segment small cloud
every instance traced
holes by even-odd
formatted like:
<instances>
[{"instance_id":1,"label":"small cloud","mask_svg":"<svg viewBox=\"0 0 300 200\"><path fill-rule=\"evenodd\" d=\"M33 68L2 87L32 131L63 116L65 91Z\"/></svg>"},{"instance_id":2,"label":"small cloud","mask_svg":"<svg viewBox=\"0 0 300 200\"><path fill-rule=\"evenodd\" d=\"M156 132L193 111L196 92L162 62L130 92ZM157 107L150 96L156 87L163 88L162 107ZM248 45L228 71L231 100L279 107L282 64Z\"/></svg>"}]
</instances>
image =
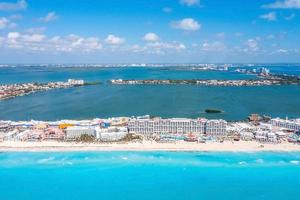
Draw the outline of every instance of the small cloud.
<instances>
[{"instance_id":1,"label":"small cloud","mask_svg":"<svg viewBox=\"0 0 300 200\"><path fill-rule=\"evenodd\" d=\"M186 49L186 46L184 44L174 41L172 42L159 42L147 43L145 49L148 50L148 53L163 54L167 51L171 50L174 51L174 50L178 52Z\"/></svg>"},{"instance_id":2,"label":"small cloud","mask_svg":"<svg viewBox=\"0 0 300 200\"><path fill-rule=\"evenodd\" d=\"M191 6L195 6L200 5L200 1L198 0L180 0L180 2L182 5Z\"/></svg>"},{"instance_id":3,"label":"small cloud","mask_svg":"<svg viewBox=\"0 0 300 200\"><path fill-rule=\"evenodd\" d=\"M46 37L45 35L41 34L35 34L31 35L24 35L22 36L23 40L23 41L28 42L42 42Z\"/></svg>"},{"instance_id":4,"label":"small cloud","mask_svg":"<svg viewBox=\"0 0 300 200\"><path fill-rule=\"evenodd\" d=\"M300 0L278 0L273 3L269 4L267 4L262 6L263 8L276 9L300 9Z\"/></svg>"},{"instance_id":5,"label":"small cloud","mask_svg":"<svg viewBox=\"0 0 300 200\"><path fill-rule=\"evenodd\" d=\"M258 42L260 39L261 38L256 38L254 39L248 39L245 45L246 45L246 48L243 50L246 52L255 52L259 50L259 46Z\"/></svg>"},{"instance_id":6,"label":"small cloud","mask_svg":"<svg viewBox=\"0 0 300 200\"><path fill-rule=\"evenodd\" d=\"M201 24L199 22L192 18L187 18L177 21L175 21L171 22L171 27L177 29L179 29L187 31L196 31L200 29L201 28Z\"/></svg>"},{"instance_id":7,"label":"small cloud","mask_svg":"<svg viewBox=\"0 0 300 200\"><path fill-rule=\"evenodd\" d=\"M123 38L118 37L112 34L109 34L105 40L106 43L112 45L119 45L124 43L125 41L125 39Z\"/></svg>"},{"instance_id":8,"label":"small cloud","mask_svg":"<svg viewBox=\"0 0 300 200\"><path fill-rule=\"evenodd\" d=\"M159 41L159 37L154 33L148 33L144 35L143 40L147 42L155 42Z\"/></svg>"},{"instance_id":9,"label":"small cloud","mask_svg":"<svg viewBox=\"0 0 300 200\"><path fill-rule=\"evenodd\" d=\"M277 16L275 12L271 12L260 16L261 19L264 19L270 21L276 21L277 20Z\"/></svg>"},{"instance_id":10,"label":"small cloud","mask_svg":"<svg viewBox=\"0 0 300 200\"><path fill-rule=\"evenodd\" d=\"M45 17L41 17L39 20L46 23L49 22L54 21L58 19L58 17L55 12L49 12Z\"/></svg>"},{"instance_id":11,"label":"small cloud","mask_svg":"<svg viewBox=\"0 0 300 200\"><path fill-rule=\"evenodd\" d=\"M1 18L0 19L0 29L2 29L6 28L9 22L9 20L7 18L3 17Z\"/></svg>"},{"instance_id":12,"label":"small cloud","mask_svg":"<svg viewBox=\"0 0 300 200\"><path fill-rule=\"evenodd\" d=\"M9 2L0 2L0 11L13 11L26 10L27 8L27 2L24 0L20 0L15 3Z\"/></svg>"},{"instance_id":13,"label":"small cloud","mask_svg":"<svg viewBox=\"0 0 300 200\"><path fill-rule=\"evenodd\" d=\"M7 36L8 39L15 39L20 37L20 33L18 32L9 32Z\"/></svg>"},{"instance_id":14,"label":"small cloud","mask_svg":"<svg viewBox=\"0 0 300 200\"><path fill-rule=\"evenodd\" d=\"M290 15L285 17L285 20L293 20L295 17L296 16L295 13L294 13L290 14Z\"/></svg>"},{"instance_id":15,"label":"small cloud","mask_svg":"<svg viewBox=\"0 0 300 200\"><path fill-rule=\"evenodd\" d=\"M201 49L203 51L209 51L214 52L212 51L219 52L225 50L226 48L225 44L221 42L217 41L211 43L205 42L203 43Z\"/></svg>"},{"instance_id":16,"label":"small cloud","mask_svg":"<svg viewBox=\"0 0 300 200\"><path fill-rule=\"evenodd\" d=\"M277 53L285 53L283 54L288 53L288 50L284 49L283 49L279 49L278 48Z\"/></svg>"},{"instance_id":17,"label":"small cloud","mask_svg":"<svg viewBox=\"0 0 300 200\"><path fill-rule=\"evenodd\" d=\"M0 17L0 29L10 28L14 28L18 25L16 23L12 22L8 19L4 17Z\"/></svg>"},{"instance_id":18,"label":"small cloud","mask_svg":"<svg viewBox=\"0 0 300 200\"><path fill-rule=\"evenodd\" d=\"M164 9L163 7L163 12L168 13L174 12L173 11L173 9L169 7L165 7Z\"/></svg>"}]
</instances>

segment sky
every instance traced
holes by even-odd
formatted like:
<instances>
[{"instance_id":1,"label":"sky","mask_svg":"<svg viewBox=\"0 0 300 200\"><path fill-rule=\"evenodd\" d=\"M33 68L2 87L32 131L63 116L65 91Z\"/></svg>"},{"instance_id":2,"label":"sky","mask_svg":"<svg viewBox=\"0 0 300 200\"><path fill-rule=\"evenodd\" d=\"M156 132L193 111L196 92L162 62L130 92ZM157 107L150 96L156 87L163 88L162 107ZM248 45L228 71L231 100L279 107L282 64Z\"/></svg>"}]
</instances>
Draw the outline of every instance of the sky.
<instances>
[{"instance_id":1,"label":"sky","mask_svg":"<svg viewBox=\"0 0 300 200\"><path fill-rule=\"evenodd\" d=\"M0 63L155 63L285 63L300 62L300 0L169 0L16 0L0 0Z\"/></svg>"}]
</instances>

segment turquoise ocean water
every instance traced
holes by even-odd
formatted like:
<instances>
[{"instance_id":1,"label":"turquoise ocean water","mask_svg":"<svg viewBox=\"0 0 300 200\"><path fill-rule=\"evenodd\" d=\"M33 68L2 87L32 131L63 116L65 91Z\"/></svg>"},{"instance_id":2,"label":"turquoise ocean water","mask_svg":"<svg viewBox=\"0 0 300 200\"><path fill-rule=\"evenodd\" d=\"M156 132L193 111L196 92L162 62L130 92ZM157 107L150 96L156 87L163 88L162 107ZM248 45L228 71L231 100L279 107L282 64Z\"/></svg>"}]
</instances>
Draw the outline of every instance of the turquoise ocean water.
<instances>
[{"instance_id":1,"label":"turquoise ocean water","mask_svg":"<svg viewBox=\"0 0 300 200\"><path fill-rule=\"evenodd\" d=\"M255 113L271 115L273 117L300 117L300 86L275 86L253 87L207 87L192 85L113 85L107 84L107 80L120 78L125 79L251 79L256 78L252 75L239 74L233 72L177 70L171 67L167 68L139 67L132 68L128 67L118 68L68 68L46 67L9 67L7 68L0 68L0 84L33 82L65 81L69 78L82 79L89 81L103 81L102 85L74 88L53 90L45 92L41 92L30 95L4 101L0 101L0 119L21 120L28 120L32 119L41 120L78 119L88 119L98 117L102 118L116 116L133 116L149 114L156 116L167 117L186 117L195 118L199 117L214 118L222 118L228 120L238 120L246 118L251 113ZM300 75L300 67L294 66L290 66L278 67L270 66L271 72L294 74ZM220 114L205 114L204 110L208 108L220 109L226 112Z\"/></svg>"},{"instance_id":2,"label":"turquoise ocean water","mask_svg":"<svg viewBox=\"0 0 300 200\"><path fill-rule=\"evenodd\" d=\"M134 200L147 199L198 200L214 200L225 199L238 200L242 199L249 200L280 200L284 199L291 200L299 200L300 170L300 153L220 153L150 152L71 152L67 153L0 153L0 200L48 200L52 199L61 200L71 199L76 200L96 200L103 199L108 200L127 199Z\"/></svg>"}]
</instances>

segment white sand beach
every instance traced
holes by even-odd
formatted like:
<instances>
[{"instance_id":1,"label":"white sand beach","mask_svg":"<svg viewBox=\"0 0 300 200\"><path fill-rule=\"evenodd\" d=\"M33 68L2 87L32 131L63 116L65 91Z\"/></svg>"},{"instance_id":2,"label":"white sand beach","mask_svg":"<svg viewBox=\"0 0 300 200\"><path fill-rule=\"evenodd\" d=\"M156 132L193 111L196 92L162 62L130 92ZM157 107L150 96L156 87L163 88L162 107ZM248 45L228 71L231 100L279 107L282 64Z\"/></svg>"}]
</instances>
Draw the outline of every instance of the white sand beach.
<instances>
[{"instance_id":1,"label":"white sand beach","mask_svg":"<svg viewBox=\"0 0 300 200\"><path fill-rule=\"evenodd\" d=\"M24 152L29 151L27 152L59 151L210 151L214 152L221 151L244 152L271 151L283 151L287 152L296 151L300 151L300 145L290 143L270 144L264 144L256 142L249 142L241 141L237 142L209 143L190 143L182 141L183 142L169 143L161 143L146 141L142 143L84 143L62 142L0 142L0 152L10 152L17 151Z\"/></svg>"}]
</instances>

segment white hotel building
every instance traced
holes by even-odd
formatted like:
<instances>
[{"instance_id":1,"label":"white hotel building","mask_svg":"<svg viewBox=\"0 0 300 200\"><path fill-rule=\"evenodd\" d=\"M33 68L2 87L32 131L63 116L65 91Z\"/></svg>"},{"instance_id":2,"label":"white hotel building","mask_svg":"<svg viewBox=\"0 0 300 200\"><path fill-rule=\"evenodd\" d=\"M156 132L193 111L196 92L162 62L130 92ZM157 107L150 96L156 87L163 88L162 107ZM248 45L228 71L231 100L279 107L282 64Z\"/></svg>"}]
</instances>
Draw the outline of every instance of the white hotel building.
<instances>
[{"instance_id":1,"label":"white hotel building","mask_svg":"<svg viewBox=\"0 0 300 200\"><path fill-rule=\"evenodd\" d=\"M187 134L191 133L196 134L222 135L226 134L226 128L227 122L223 120L211 120L203 119L199 118L199 119L175 118L167 119L155 118L151 119L149 118L145 119L131 118L128 124L129 133L135 133L142 134L147 136L151 136L153 134Z\"/></svg>"},{"instance_id":2,"label":"white hotel building","mask_svg":"<svg viewBox=\"0 0 300 200\"><path fill-rule=\"evenodd\" d=\"M300 119L290 120L286 119L274 118L275 119L271 119L271 124L272 126L284 128L290 130L299 131L300 129Z\"/></svg>"}]
</instances>

